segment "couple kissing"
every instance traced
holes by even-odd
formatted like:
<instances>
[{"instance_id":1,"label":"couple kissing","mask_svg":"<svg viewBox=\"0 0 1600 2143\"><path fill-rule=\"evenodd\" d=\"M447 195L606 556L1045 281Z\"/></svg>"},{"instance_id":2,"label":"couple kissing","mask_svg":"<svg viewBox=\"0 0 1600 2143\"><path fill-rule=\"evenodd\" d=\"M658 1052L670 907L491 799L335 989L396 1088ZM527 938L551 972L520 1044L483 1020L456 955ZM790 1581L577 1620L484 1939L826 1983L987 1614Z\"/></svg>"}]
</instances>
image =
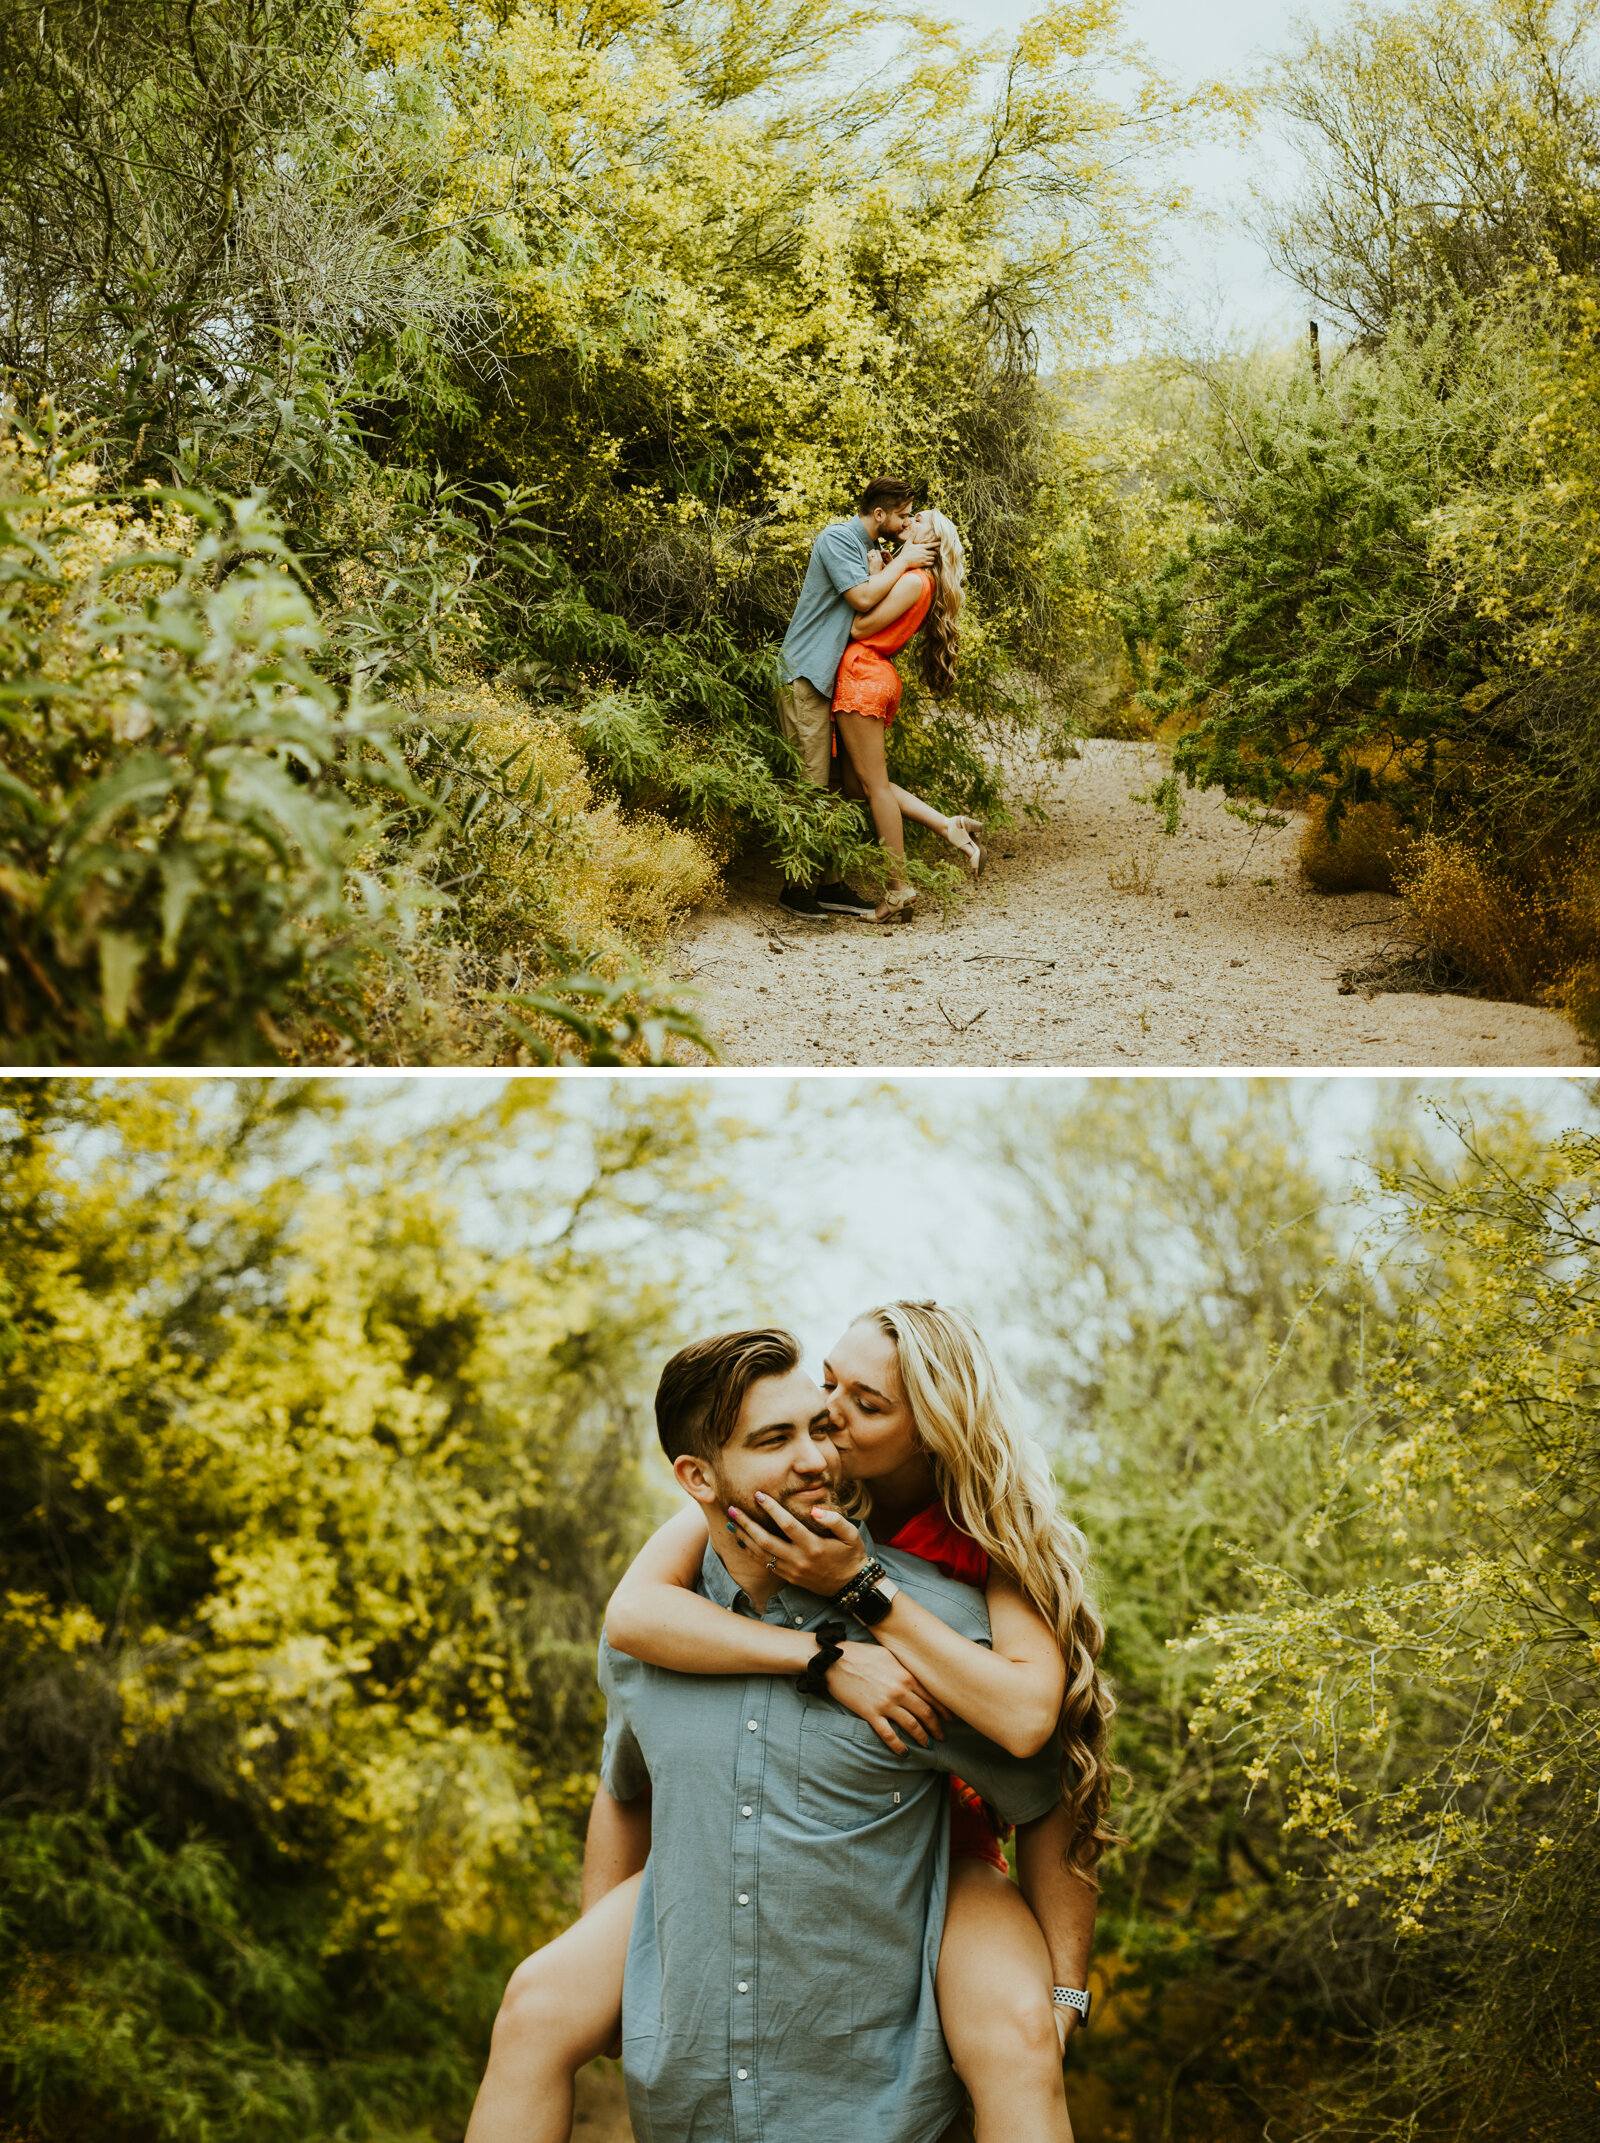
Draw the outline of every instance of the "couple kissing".
<instances>
[{"instance_id":1,"label":"couple kissing","mask_svg":"<svg viewBox=\"0 0 1600 2143\"><path fill-rule=\"evenodd\" d=\"M1108 1843L1110 1696L1096 1669L1104 1631L1084 1588L1085 1540L1058 1508L1050 1469L1020 1428L1016 1401L966 1314L928 1302L895 1302L859 1317L830 1351L820 1389L785 1331L729 1332L685 1348L665 1366L655 1399L659 1440L691 1502L647 1543L611 1599L599 1658L608 1716L577 1923L517 1968L504 1997L466 2143L569 2143L576 2069L620 2043L633 2129L646 2143L937 2143L970 2093L978 2143L1072 2143L1061 2062L1070 2033L1086 2024L1096 1865ZM1015 1825L1015 1885L1004 1849Z\"/></svg>"},{"instance_id":2,"label":"couple kissing","mask_svg":"<svg viewBox=\"0 0 1600 2143\"><path fill-rule=\"evenodd\" d=\"M915 507L912 488L885 475L866 486L854 516L822 528L812 545L800 596L781 649L778 706L780 726L799 757L807 782L867 802L886 861L890 884L877 904L838 882L786 886L779 904L794 915L841 913L881 922L910 920L916 896L904 873L904 819L928 825L960 852L974 874L983 867L979 820L946 816L888 779L886 735L898 709L902 687L892 659L918 636L924 683L938 696L953 690L966 562L960 536L945 514ZM879 547L886 536L900 546L887 564Z\"/></svg>"}]
</instances>

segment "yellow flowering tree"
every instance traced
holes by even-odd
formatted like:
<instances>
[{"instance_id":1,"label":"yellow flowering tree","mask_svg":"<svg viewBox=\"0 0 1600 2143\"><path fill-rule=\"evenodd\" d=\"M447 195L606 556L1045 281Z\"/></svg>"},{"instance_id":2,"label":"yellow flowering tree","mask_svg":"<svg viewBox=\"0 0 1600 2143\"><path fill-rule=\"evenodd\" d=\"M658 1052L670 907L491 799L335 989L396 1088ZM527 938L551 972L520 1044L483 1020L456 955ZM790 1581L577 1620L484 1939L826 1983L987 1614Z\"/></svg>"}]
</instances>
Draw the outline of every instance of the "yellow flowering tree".
<instances>
[{"instance_id":1,"label":"yellow flowering tree","mask_svg":"<svg viewBox=\"0 0 1600 2143\"><path fill-rule=\"evenodd\" d=\"M1596 127L1587 57L1596 18L1595 0L1429 0L1427 5L1386 5L1357 0L1327 26L1300 21L1294 43L1267 71L1266 93L1302 141L1306 174L1294 197L1268 206L1265 233L1281 265L1314 298L1376 347L1398 314L1436 302L1483 297L1519 273L1579 274L1592 270L1600 243L1600 130Z\"/></svg>"},{"instance_id":2,"label":"yellow flowering tree","mask_svg":"<svg viewBox=\"0 0 1600 2143\"><path fill-rule=\"evenodd\" d=\"M718 608L771 627L809 533L880 466L901 467L969 524L980 587L993 569L1000 521L1031 504L1039 472L1025 472L1024 495L991 500L996 402L1046 347L1091 349L1142 292L1176 188L1161 181L1162 155L1196 125L1236 107L1223 89L1178 92L1122 36L1115 0L1077 0L1044 8L1010 41L969 46L951 26L818 0L777 7L583 4L489 12L470 5L377 0L361 18L370 58L401 91L449 110L458 157L445 212L473 218L498 279L503 311L502 385L484 426L455 450L540 487L576 559L608 569L635 613L676 627ZM1115 64L1129 85L1115 98L1100 83Z\"/></svg>"},{"instance_id":3,"label":"yellow flowering tree","mask_svg":"<svg viewBox=\"0 0 1600 2143\"><path fill-rule=\"evenodd\" d=\"M1477 699L1486 739L1514 745L1495 786L1501 807L1539 827L1592 826L1600 797L1596 774L1595 686L1600 677L1600 642L1594 623L1600 584L1600 515L1594 502L1600 471L1600 288L1592 277L1567 276L1535 283L1532 300L1515 295L1529 324L1519 405L1483 469L1429 516L1426 526L1438 569L1459 609L1483 623L1493 637L1496 659Z\"/></svg>"},{"instance_id":4,"label":"yellow flowering tree","mask_svg":"<svg viewBox=\"0 0 1600 2143\"><path fill-rule=\"evenodd\" d=\"M1600 1240L1595 1227L1600 1141L1591 1131L1543 1144L1508 1122L1482 1137L1462 1122L1460 1169L1383 1171L1404 1281L1400 1312L1373 1351L1303 1538L1309 1549L1332 1527L1364 1549L1365 1568L1330 1585L1305 1567L1251 1558L1260 1606L1207 1620L1202 1635L1222 1656L1192 1727L1252 1752L1251 1783L1277 1801L1284 1836L1338 1943L1387 1980L1365 2068L1338 2080L1339 2132L1402 2135L1482 2133L1576 2139L1590 2133L1600 2042L1590 1990L1600 1954L1600 1480L1595 1427L1600 1416ZM1290 1409L1272 1432L1293 1445L1315 1433L1312 1416Z\"/></svg>"},{"instance_id":5,"label":"yellow flowering tree","mask_svg":"<svg viewBox=\"0 0 1600 2143\"><path fill-rule=\"evenodd\" d=\"M680 1244L714 1242L717 1175L701 1154L698 1106L683 1094L616 1094L582 1109L542 1082L376 1141L345 1120L347 1090L316 1086L56 1083L0 1089L0 1958L0 2112L51 2133L245 2138L350 2132L464 2103L502 1974L564 1914L599 1720L592 1656L602 1602L649 1509L632 1398L673 1329L675 1266L645 1224L675 1228Z\"/></svg>"}]
</instances>

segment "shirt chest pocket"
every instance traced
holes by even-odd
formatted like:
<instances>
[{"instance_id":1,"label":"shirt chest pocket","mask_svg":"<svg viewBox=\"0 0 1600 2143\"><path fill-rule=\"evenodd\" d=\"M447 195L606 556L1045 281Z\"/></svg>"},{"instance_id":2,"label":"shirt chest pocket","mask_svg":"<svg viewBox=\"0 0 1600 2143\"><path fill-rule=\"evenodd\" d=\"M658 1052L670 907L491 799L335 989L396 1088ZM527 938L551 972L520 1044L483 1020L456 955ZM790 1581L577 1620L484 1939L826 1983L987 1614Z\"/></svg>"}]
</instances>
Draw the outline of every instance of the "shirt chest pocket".
<instances>
[{"instance_id":1,"label":"shirt chest pocket","mask_svg":"<svg viewBox=\"0 0 1600 2143\"><path fill-rule=\"evenodd\" d=\"M850 1715L808 1709L801 1722L798 1806L801 1815L836 1830L857 1830L879 1821L908 1803L926 1783L925 1775L899 1768L897 1760L867 1724Z\"/></svg>"}]
</instances>

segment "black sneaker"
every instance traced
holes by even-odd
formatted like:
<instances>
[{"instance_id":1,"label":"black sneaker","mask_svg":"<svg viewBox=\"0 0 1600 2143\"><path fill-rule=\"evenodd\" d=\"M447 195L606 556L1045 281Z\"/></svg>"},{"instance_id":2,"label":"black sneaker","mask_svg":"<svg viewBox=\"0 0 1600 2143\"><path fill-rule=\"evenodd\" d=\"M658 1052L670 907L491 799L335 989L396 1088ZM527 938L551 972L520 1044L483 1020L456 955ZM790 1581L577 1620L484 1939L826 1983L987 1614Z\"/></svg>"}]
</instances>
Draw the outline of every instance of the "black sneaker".
<instances>
[{"instance_id":1,"label":"black sneaker","mask_svg":"<svg viewBox=\"0 0 1600 2143\"><path fill-rule=\"evenodd\" d=\"M847 915L865 919L875 919L878 903L858 893L842 882L835 881L818 887L814 896L822 912Z\"/></svg>"},{"instance_id":2,"label":"black sneaker","mask_svg":"<svg viewBox=\"0 0 1600 2143\"><path fill-rule=\"evenodd\" d=\"M817 895L808 888L788 884L779 897L778 905L788 913L813 919L820 918L827 912L820 903Z\"/></svg>"}]
</instances>

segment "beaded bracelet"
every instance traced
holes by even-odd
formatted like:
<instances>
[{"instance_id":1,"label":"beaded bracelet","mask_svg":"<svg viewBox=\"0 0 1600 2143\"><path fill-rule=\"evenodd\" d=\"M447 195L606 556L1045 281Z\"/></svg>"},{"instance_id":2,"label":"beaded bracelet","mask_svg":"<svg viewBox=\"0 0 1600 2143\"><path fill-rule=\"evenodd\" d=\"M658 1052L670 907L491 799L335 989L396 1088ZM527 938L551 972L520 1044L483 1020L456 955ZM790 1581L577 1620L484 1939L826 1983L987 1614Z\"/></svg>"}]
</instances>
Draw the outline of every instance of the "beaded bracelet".
<instances>
[{"instance_id":1,"label":"beaded bracelet","mask_svg":"<svg viewBox=\"0 0 1600 2143\"><path fill-rule=\"evenodd\" d=\"M862 1570L844 1587L832 1596L833 1604L843 1612L851 1612L858 1598L874 1588L888 1574L886 1568L875 1558L869 1557Z\"/></svg>"}]
</instances>

